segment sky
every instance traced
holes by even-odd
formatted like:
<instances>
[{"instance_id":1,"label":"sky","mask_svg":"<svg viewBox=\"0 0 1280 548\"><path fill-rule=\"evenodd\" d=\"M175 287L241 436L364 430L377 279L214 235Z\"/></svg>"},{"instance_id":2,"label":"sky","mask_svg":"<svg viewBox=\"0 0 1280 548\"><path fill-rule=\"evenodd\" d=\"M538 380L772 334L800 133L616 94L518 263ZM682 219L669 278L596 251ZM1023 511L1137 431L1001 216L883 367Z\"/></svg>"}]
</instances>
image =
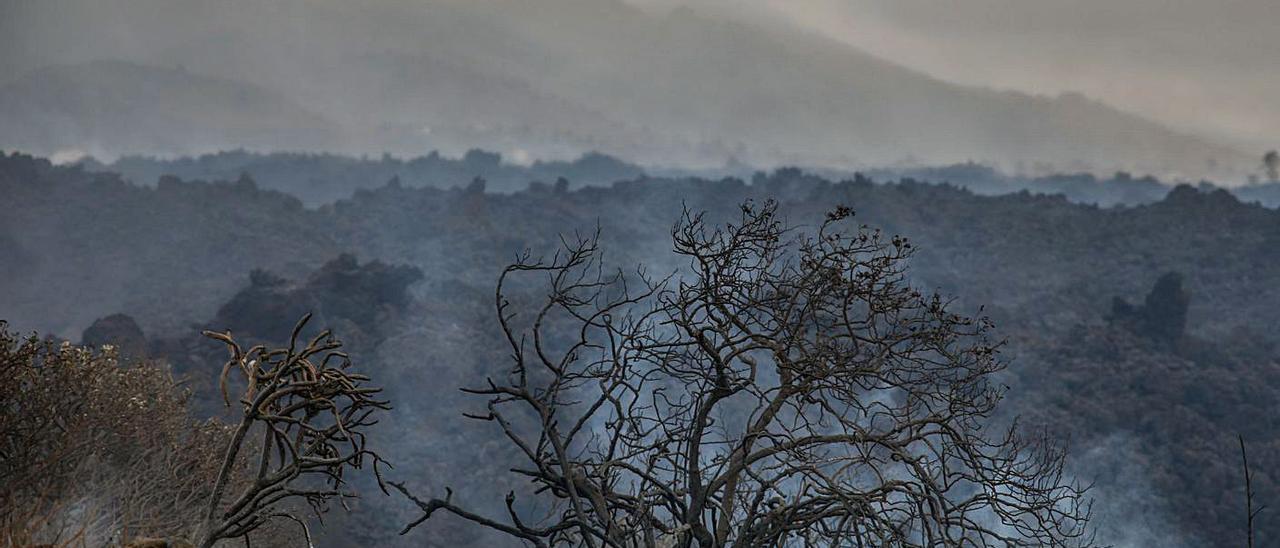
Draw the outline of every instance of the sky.
<instances>
[{"instance_id":1,"label":"sky","mask_svg":"<svg viewBox=\"0 0 1280 548\"><path fill-rule=\"evenodd\" d=\"M1185 130L1248 149L1280 146L1280 1L1272 0L631 0L637 4L661 10L683 5L758 19L784 19L907 66L956 83L1054 95L1071 90Z\"/></svg>"}]
</instances>

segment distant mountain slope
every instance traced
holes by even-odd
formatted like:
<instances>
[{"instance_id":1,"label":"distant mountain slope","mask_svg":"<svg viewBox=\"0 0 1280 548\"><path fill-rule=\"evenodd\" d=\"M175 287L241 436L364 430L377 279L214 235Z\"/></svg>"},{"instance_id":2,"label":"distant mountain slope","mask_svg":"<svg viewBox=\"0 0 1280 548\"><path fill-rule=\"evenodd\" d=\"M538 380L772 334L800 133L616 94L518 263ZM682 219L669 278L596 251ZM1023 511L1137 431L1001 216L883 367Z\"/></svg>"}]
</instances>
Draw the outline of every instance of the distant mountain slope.
<instances>
[{"instance_id":1,"label":"distant mountain slope","mask_svg":"<svg viewBox=\"0 0 1280 548\"><path fill-rule=\"evenodd\" d=\"M781 164L836 167L974 161L1102 172L1124 169L1139 174L1233 177L1256 166L1256 159L1077 95L1048 97L950 84L785 23L763 26L682 8L662 14L638 9L621 0L446 0L345 2L318 0L287 8L240 0L211 5L194 0L102 0L82 7L78 0L61 0L79 7L73 17L111 16L148 41L148 48L131 48L89 23L88 39L104 45L80 58L112 56L162 66L185 65L195 72L254 84L284 95L244 91L265 106L239 109L230 82L219 82L220 100L195 100L186 85L152 83L195 78L180 72L116 64L91 64L79 80L44 77L17 83L2 95L8 111L21 113L27 129L14 131L0 146L27 148L81 132L91 141L115 133L94 120L105 118L131 130L102 145L107 153L148 153L200 146L303 149L334 146L299 107L268 108L269 98L295 102L338 123L348 138L340 152L417 154L433 148L455 153L477 147L524 155L566 157L594 150L651 166L717 166L732 159L763 167ZM89 113L76 109L79 97L58 89L134 89L105 93L137 97L143 89L154 97L137 103L136 115L107 115L102 91L85 92ZM143 15L148 6L204 14L160 23ZM153 127L133 120L160 117L157 109L182 121ZM250 139L238 131L246 124L257 129Z\"/></svg>"},{"instance_id":2,"label":"distant mountain slope","mask_svg":"<svg viewBox=\"0 0 1280 548\"><path fill-rule=\"evenodd\" d=\"M1008 164L1050 162L1065 167L1129 168L1139 171L1203 173L1211 160L1221 164L1239 159L1233 151L1182 134L1075 94L1051 98L954 85L917 73L841 43L785 27L765 29L704 16L688 8L655 17L615 1L551 0L533 5L509 0L482 0L466 3L465 20L494 25L478 36L508 36L494 44L469 42L457 54L535 82L536 86L626 120L642 120L649 126L687 138L720 139L751 162L821 164L882 163L914 158L932 161L992 160ZM433 42L433 52L448 46Z\"/></svg>"},{"instance_id":3,"label":"distant mountain slope","mask_svg":"<svg viewBox=\"0 0 1280 548\"><path fill-rule=\"evenodd\" d=\"M166 69L116 61L99 61L86 64L48 67L31 72L0 88L0 148L54 152L68 150L119 152L134 150L165 154L177 154L236 145L265 148L326 148L340 146L340 128L325 118L302 107L281 94L241 82L198 75L182 69Z\"/></svg>"}]
</instances>

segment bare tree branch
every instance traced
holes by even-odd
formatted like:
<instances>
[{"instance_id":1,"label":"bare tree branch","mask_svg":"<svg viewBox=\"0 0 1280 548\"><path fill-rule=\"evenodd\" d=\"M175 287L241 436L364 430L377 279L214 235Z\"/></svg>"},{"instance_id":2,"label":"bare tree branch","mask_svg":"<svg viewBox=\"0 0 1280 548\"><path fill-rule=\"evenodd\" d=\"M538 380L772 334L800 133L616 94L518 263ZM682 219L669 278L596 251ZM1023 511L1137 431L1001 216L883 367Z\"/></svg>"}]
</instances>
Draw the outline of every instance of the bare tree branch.
<instances>
[{"instance_id":1,"label":"bare tree branch","mask_svg":"<svg viewBox=\"0 0 1280 548\"><path fill-rule=\"evenodd\" d=\"M1244 474L1246 497L1246 514L1247 548L1253 548L1254 544L1254 518L1267 507L1263 506L1254 511L1253 504L1254 493L1252 487L1251 476L1243 435L1238 435L1242 459L1242 465Z\"/></svg>"},{"instance_id":2,"label":"bare tree branch","mask_svg":"<svg viewBox=\"0 0 1280 548\"><path fill-rule=\"evenodd\" d=\"M381 487L382 480L378 467L383 458L366 447L365 429L375 423L375 412L391 408L388 403L375 398L382 389L365 385L370 378L347 371L351 364L340 343L326 330L306 341L300 338L311 314L298 321L285 348L270 349L260 345L244 351L229 333L203 332L206 336L224 343L231 354L220 375L220 388L229 406L230 374L239 372L247 385L239 399L244 414L227 449L205 516L205 528L199 545L208 548L219 540L243 537L273 518L287 518L303 524L305 536L310 537L304 521L283 508L291 500L305 501L317 515L327 510L327 502L356 496L345 489L347 471L370 463ZM226 493L237 465L254 462L253 480L235 493ZM254 430L261 436L257 443L250 442Z\"/></svg>"},{"instance_id":3,"label":"bare tree branch","mask_svg":"<svg viewBox=\"0 0 1280 548\"><path fill-rule=\"evenodd\" d=\"M811 234L784 227L773 203L743 205L738 222L719 227L708 225L701 214L686 211L671 233L675 252L689 261L683 276L658 279L604 270L595 237L571 239L550 261L531 260L527 254L503 272L496 287L496 310L514 361L509 375L466 391L489 398L487 415L469 415L495 424L528 461L514 470L534 483L544 519L520 517L508 497L508 524L457 507L450 496L423 502L397 486L425 512L406 532L442 510L540 546L681 547L764 546L1088 546L1090 505L1084 488L1063 478L1064 450L1043 437L1024 438L1013 427L992 438L982 428L1002 395L988 380L1005 365L998 359L1000 344L989 341L990 322L953 313L942 296L922 294L907 283L905 265L913 247L906 239L850 224L851 210L839 207ZM507 289L514 279L531 274L547 277L546 298L520 316Z\"/></svg>"}]
</instances>

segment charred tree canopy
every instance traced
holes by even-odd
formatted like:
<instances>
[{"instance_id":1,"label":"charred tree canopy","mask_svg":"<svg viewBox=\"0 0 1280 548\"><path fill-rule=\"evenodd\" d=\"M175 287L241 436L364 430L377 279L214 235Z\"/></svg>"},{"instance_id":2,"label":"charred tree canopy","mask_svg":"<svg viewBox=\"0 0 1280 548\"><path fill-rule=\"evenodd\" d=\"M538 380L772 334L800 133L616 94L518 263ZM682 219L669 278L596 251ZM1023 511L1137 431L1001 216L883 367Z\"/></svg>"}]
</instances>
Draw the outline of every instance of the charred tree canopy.
<instances>
[{"instance_id":1,"label":"charred tree canopy","mask_svg":"<svg viewBox=\"0 0 1280 548\"><path fill-rule=\"evenodd\" d=\"M121 357L128 358L144 358L148 356L148 342L142 329L132 317L124 314L113 314L97 320L84 331L81 338L81 346L98 347L105 345L113 345Z\"/></svg>"},{"instance_id":2,"label":"charred tree canopy","mask_svg":"<svg viewBox=\"0 0 1280 548\"><path fill-rule=\"evenodd\" d=\"M250 272L250 285L238 293L220 308L211 325L218 329L231 329L240 336L259 341L290 332L298 317L313 313L318 327L342 327L349 340L359 349L379 339L386 316L403 310L411 301L408 288L424 276L417 267L386 264L376 260L362 264L351 254L341 254L318 269L302 282L293 282L261 269Z\"/></svg>"},{"instance_id":3,"label":"charred tree canopy","mask_svg":"<svg viewBox=\"0 0 1280 548\"><path fill-rule=\"evenodd\" d=\"M1168 272L1159 278L1141 305L1134 305L1121 297L1114 297L1112 305L1112 309L1108 319L1111 323L1125 328L1136 334L1158 342L1174 343L1180 340L1185 332L1190 296L1189 291L1184 287L1182 275L1176 272Z\"/></svg>"}]
</instances>

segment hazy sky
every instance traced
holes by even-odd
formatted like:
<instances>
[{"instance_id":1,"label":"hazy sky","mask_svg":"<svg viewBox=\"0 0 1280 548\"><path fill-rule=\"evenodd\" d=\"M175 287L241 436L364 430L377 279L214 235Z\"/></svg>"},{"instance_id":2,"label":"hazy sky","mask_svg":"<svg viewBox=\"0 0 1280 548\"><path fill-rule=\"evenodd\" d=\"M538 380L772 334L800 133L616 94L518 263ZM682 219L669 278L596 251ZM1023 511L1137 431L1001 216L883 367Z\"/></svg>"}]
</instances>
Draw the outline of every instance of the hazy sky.
<instances>
[{"instance_id":1,"label":"hazy sky","mask_svg":"<svg viewBox=\"0 0 1280 548\"><path fill-rule=\"evenodd\" d=\"M1050 94L1075 90L1172 125L1246 147L1280 146L1280 0L631 0L635 3L664 8L687 3L710 10L733 10L749 17L782 14L795 22L894 61L953 82Z\"/></svg>"}]
</instances>

